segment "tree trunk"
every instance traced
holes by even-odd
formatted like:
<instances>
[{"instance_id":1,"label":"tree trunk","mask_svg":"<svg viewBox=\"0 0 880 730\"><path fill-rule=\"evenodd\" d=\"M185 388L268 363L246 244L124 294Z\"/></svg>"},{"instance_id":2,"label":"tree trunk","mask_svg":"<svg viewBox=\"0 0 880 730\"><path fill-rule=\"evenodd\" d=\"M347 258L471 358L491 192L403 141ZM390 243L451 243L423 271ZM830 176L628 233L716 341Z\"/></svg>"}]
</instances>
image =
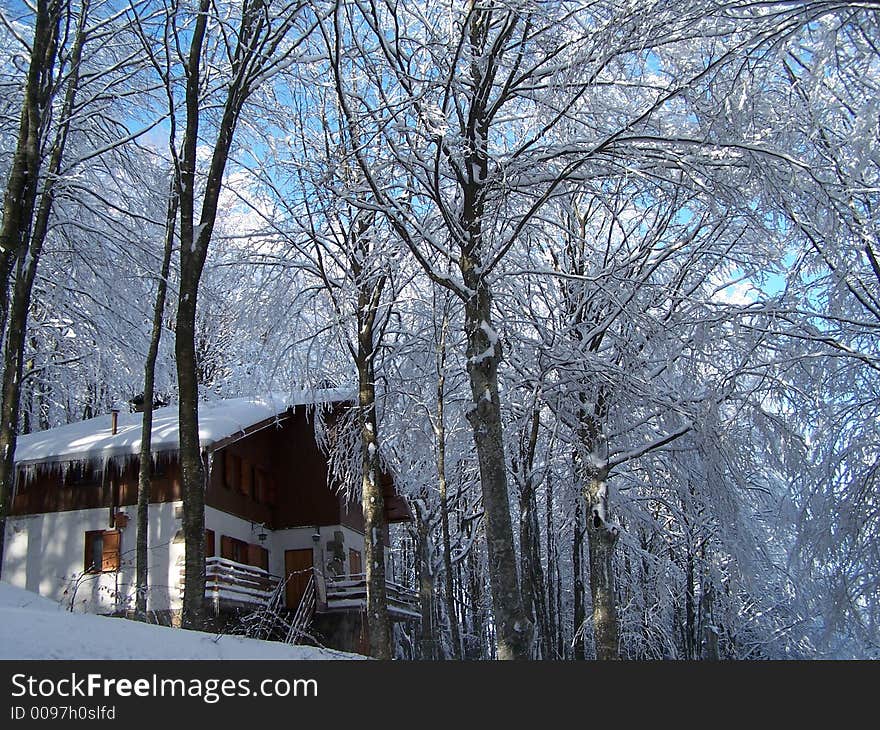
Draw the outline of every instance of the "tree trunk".
<instances>
[{"instance_id":1,"label":"tree trunk","mask_svg":"<svg viewBox=\"0 0 880 730\"><path fill-rule=\"evenodd\" d=\"M180 217L180 279L175 344L179 397L180 462L183 505L183 527L186 553L184 578L183 627L197 629L202 627L204 618L205 566L205 533L204 496L206 482L198 431L198 361L196 349L196 316L199 285L216 219L225 169L242 108L250 90L249 85L267 59L260 57L261 39L253 34L266 31L261 20L262 2L247 0L242 9L242 26L236 42L229 86L223 105L209 167L205 180L198 227L195 226L196 171L201 107L201 61L208 16L211 6L210 0L200 0L198 14L191 34L189 51L185 67L186 77L185 103L186 122L177 182Z\"/></svg>"},{"instance_id":2,"label":"tree trunk","mask_svg":"<svg viewBox=\"0 0 880 730\"><path fill-rule=\"evenodd\" d=\"M559 624L559 607L557 599L559 576L555 537L554 533L555 529L553 517L554 503L552 475L548 474L546 478L545 515L547 542L547 584L548 628L550 639L549 650L550 658L559 659L564 657L561 634Z\"/></svg>"},{"instance_id":3,"label":"tree trunk","mask_svg":"<svg viewBox=\"0 0 880 730\"><path fill-rule=\"evenodd\" d=\"M175 349L179 399L179 454L183 508L182 526L185 546L182 624L184 628L201 629L204 621L205 565L204 526L204 478L198 433L198 393L195 336L196 307L201 267L207 252L198 248L204 233L196 234L194 223L195 207L195 176L200 115L200 63L207 23L210 0L199 0L199 11L193 29L186 67L185 111L186 115L185 130L177 178L180 219L180 276L175 333Z\"/></svg>"},{"instance_id":4,"label":"tree trunk","mask_svg":"<svg viewBox=\"0 0 880 730\"><path fill-rule=\"evenodd\" d=\"M686 546L685 597L685 655L686 659L691 660L695 659L696 637L696 625L694 585L694 558L690 543ZM690 539L689 535L686 536Z\"/></svg>"},{"instance_id":5,"label":"tree trunk","mask_svg":"<svg viewBox=\"0 0 880 730\"><path fill-rule=\"evenodd\" d=\"M701 621L703 629L702 644L702 659L710 661L716 661L720 659L719 648L719 632L713 618L713 586L709 583L704 583L702 590L701 605Z\"/></svg>"},{"instance_id":6,"label":"tree trunk","mask_svg":"<svg viewBox=\"0 0 880 730\"><path fill-rule=\"evenodd\" d=\"M461 252L458 263L467 296L464 300L467 370L473 399L467 416L472 428L479 464L485 521L489 574L498 660L527 659L531 652L533 628L523 604L517 572L517 563L511 519L497 370L502 356L500 339L492 324L491 293L481 257L485 255L484 229L486 184L489 166L487 143L492 116L487 109L488 99L480 92L497 69L498 56L484 57L492 9L480 9L470 17L466 41L471 51L470 78L475 92L470 96L467 120L464 130L467 151L465 162L467 174L461 184L460 239Z\"/></svg>"},{"instance_id":7,"label":"tree trunk","mask_svg":"<svg viewBox=\"0 0 880 730\"><path fill-rule=\"evenodd\" d=\"M30 61L21 113L16 149L12 161L4 197L3 220L0 232L0 332L5 332L9 303L9 281L17 258L28 248L36 204L42 157L42 136L45 132L44 117L48 113L53 94L52 76L58 50L59 26L66 4L60 0L37 0L35 22Z\"/></svg>"},{"instance_id":8,"label":"tree trunk","mask_svg":"<svg viewBox=\"0 0 880 730\"><path fill-rule=\"evenodd\" d=\"M593 611L593 627L595 643L596 658L600 660L610 660L619 659L618 635L618 625L614 587L613 554L620 530L608 521L607 469L602 468L597 470L587 484L586 499L588 508L587 531L589 547L590 573L590 583Z\"/></svg>"},{"instance_id":9,"label":"tree trunk","mask_svg":"<svg viewBox=\"0 0 880 730\"><path fill-rule=\"evenodd\" d=\"M586 612L584 602L584 593L585 589L583 577L583 538L584 534L583 519L583 510L581 500L577 499L575 505L572 550L573 580L573 595L574 599L573 616L573 634L572 645L573 659L578 660L586 659L584 634L586 617Z\"/></svg>"},{"instance_id":10,"label":"tree trunk","mask_svg":"<svg viewBox=\"0 0 880 730\"><path fill-rule=\"evenodd\" d=\"M176 186L172 185L168 199L163 257L154 306L151 337L144 370L143 412L138 484L136 559L136 617L145 621L148 607L148 516L150 499L152 458L151 453L151 439L155 368L161 338L168 278L173 245L178 200Z\"/></svg>"},{"instance_id":11,"label":"tree trunk","mask_svg":"<svg viewBox=\"0 0 880 730\"><path fill-rule=\"evenodd\" d=\"M511 521L497 373L501 352L497 334L492 325L490 296L485 280L473 274L477 262L463 255L463 272L466 286L475 292L465 304L465 329L467 340L467 366L473 402L467 416L472 428L479 463L485 519L489 574L497 639L497 655L500 660L529 658L532 640L532 625L523 607L516 567L517 563Z\"/></svg>"},{"instance_id":12,"label":"tree trunk","mask_svg":"<svg viewBox=\"0 0 880 730\"><path fill-rule=\"evenodd\" d=\"M485 644L486 639L485 624L483 613L483 597L484 589L481 575L481 567L479 557L476 550L472 549L468 557L469 586L470 590L471 622L471 631L474 638L469 654L471 659L480 659L487 656Z\"/></svg>"},{"instance_id":13,"label":"tree trunk","mask_svg":"<svg viewBox=\"0 0 880 730\"><path fill-rule=\"evenodd\" d=\"M538 636L541 641L535 645L536 658L541 657L540 650L546 652L549 646L549 640L547 634L547 613L544 598L544 579L540 556L540 533L538 522L533 470L540 423L538 403L533 408L527 443L520 450L518 464L520 471L520 569L523 603L538 628Z\"/></svg>"},{"instance_id":14,"label":"tree trunk","mask_svg":"<svg viewBox=\"0 0 880 730\"><path fill-rule=\"evenodd\" d=\"M455 604L454 579L450 533L446 470L445 392L446 337L448 326L448 318L444 312L438 349L437 409L437 465L439 492L444 573L444 595L446 615L449 626L453 651L453 658L460 659L464 655Z\"/></svg>"},{"instance_id":15,"label":"tree trunk","mask_svg":"<svg viewBox=\"0 0 880 730\"><path fill-rule=\"evenodd\" d=\"M176 322L175 345L179 398L179 424L181 481L183 508L182 525L185 543L184 584L182 623L184 628L201 629L204 624L205 562L205 530L204 505L205 477L198 432L198 389L196 373L195 333L196 299L198 287L198 278L191 265L185 265L182 257L180 292Z\"/></svg>"},{"instance_id":16,"label":"tree trunk","mask_svg":"<svg viewBox=\"0 0 880 730\"><path fill-rule=\"evenodd\" d=\"M38 208L36 202L40 161L40 135L44 115L51 100L50 80L57 53L59 25L66 8L62 2L38 2L33 51L26 92L20 132L26 138L23 144L21 137L11 171L4 202L4 217L0 239L3 256L0 285L0 320L3 326L4 342L2 388L0 406L0 567L3 561L6 522L15 481L14 459L19 421L22 374L28 316L35 277L47 234L55 197L55 182L60 171L70 126L70 117L78 92L79 70L85 38L84 30L89 6L87 2L82 5L71 55L71 69L60 116L60 122L49 156L48 173ZM15 273L11 306L8 300L9 278L14 265Z\"/></svg>"},{"instance_id":17,"label":"tree trunk","mask_svg":"<svg viewBox=\"0 0 880 730\"><path fill-rule=\"evenodd\" d=\"M373 323L376 308L369 308L369 292L360 292L358 315L359 323L357 362L359 381L359 409L362 455L362 503L365 525L365 557L367 592L367 622L372 656L378 659L392 659L392 643L391 624L387 608L384 541L386 530L384 499L380 473L379 450L375 395Z\"/></svg>"},{"instance_id":18,"label":"tree trunk","mask_svg":"<svg viewBox=\"0 0 880 730\"><path fill-rule=\"evenodd\" d=\"M434 587L433 564L431 556L429 515L425 513L427 508L423 501L419 501L416 506L417 555L419 595L421 622L419 640L419 650L421 659L429 660L438 659L433 606Z\"/></svg>"}]
</instances>

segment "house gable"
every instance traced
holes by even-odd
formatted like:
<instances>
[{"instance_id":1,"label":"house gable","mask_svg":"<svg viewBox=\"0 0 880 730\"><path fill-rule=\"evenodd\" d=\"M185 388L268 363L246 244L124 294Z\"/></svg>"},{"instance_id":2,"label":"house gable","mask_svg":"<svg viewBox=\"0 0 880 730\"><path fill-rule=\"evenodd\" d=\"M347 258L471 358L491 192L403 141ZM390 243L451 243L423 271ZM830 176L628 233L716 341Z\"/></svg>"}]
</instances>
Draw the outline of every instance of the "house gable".
<instances>
[{"instance_id":1,"label":"house gable","mask_svg":"<svg viewBox=\"0 0 880 730\"><path fill-rule=\"evenodd\" d=\"M346 495L330 488L327 457L316 441L314 415L303 405L242 426L213 442L205 450L209 468L206 505L274 530L317 525L342 524L359 532L363 532L363 520L359 500L346 501ZM18 483L11 511L12 516L101 508L113 509L136 506L139 460L135 455L123 454L109 457L95 456L66 461L48 460L37 462L30 461L19 467ZM169 450L154 455L156 470L151 480L151 504L181 500L181 479L176 449ZM383 477L387 516L390 522L411 519L405 504L396 494L391 477L385 473ZM214 405L214 422L222 422L220 406ZM48 443L53 439L50 435L40 439Z\"/></svg>"}]
</instances>

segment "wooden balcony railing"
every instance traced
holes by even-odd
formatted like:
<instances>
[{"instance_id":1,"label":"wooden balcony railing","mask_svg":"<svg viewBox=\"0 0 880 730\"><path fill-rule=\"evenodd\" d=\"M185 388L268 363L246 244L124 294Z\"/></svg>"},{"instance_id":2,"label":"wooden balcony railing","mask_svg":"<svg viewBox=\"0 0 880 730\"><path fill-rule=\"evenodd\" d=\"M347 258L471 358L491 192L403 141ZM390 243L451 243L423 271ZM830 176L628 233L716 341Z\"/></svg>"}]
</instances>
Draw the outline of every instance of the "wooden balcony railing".
<instances>
[{"instance_id":1,"label":"wooden balcony railing","mask_svg":"<svg viewBox=\"0 0 880 730\"><path fill-rule=\"evenodd\" d=\"M281 580L261 568L218 557L211 557L206 560L206 581L205 596L216 608L239 607L251 608L266 605ZM181 571L180 587L182 591L183 581L183 571Z\"/></svg>"},{"instance_id":2,"label":"wooden balcony railing","mask_svg":"<svg viewBox=\"0 0 880 730\"><path fill-rule=\"evenodd\" d=\"M218 557L211 557L206 560L206 582L205 597L217 610L235 608L255 609L262 606L268 606L274 595L283 599L282 579L269 573L261 568ZM366 577L363 573L349 576L325 577L319 571L315 571L309 582L308 613L315 611L319 613L363 610L366 605ZM386 588L389 612L395 617L407 619L420 617L418 597L415 591L392 581L386 581ZM183 569L180 575L180 590L183 590Z\"/></svg>"},{"instance_id":3,"label":"wooden balcony railing","mask_svg":"<svg viewBox=\"0 0 880 730\"><path fill-rule=\"evenodd\" d=\"M341 576L327 579L324 588L324 606L319 606L319 610L331 611L359 610L364 608L366 604L366 576L362 574L355 574L350 576ZM402 618L420 618L418 597L415 591L391 581L386 581L386 589L389 613ZM319 590L319 595L323 592Z\"/></svg>"}]
</instances>

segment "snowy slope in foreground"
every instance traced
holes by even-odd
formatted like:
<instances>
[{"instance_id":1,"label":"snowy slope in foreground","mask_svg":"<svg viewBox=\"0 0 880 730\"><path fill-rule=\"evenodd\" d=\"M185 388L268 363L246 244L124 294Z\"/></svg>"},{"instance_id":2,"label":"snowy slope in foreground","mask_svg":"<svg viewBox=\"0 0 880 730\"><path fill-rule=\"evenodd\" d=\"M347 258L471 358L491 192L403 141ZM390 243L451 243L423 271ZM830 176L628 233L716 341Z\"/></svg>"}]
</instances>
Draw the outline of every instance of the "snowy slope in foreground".
<instances>
[{"instance_id":1,"label":"snowy slope in foreground","mask_svg":"<svg viewBox=\"0 0 880 730\"><path fill-rule=\"evenodd\" d=\"M233 636L224 636L151 625L129 620L68 612L59 604L28 591L0 582L0 659L299 659L356 659L360 656L310 647L294 646Z\"/></svg>"}]
</instances>

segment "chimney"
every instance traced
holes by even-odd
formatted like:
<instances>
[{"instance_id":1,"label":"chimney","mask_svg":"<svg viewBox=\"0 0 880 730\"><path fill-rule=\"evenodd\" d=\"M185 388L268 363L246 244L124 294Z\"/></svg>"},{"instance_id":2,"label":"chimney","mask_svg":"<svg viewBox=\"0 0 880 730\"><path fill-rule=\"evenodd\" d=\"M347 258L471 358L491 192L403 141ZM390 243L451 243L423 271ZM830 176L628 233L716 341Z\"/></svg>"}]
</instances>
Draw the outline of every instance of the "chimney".
<instances>
[{"instance_id":1,"label":"chimney","mask_svg":"<svg viewBox=\"0 0 880 730\"><path fill-rule=\"evenodd\" d=\"M115 407L111 409L111 434L116 435L118 431L118 421L119 409Z\"/></svg>"}]
</instances>

